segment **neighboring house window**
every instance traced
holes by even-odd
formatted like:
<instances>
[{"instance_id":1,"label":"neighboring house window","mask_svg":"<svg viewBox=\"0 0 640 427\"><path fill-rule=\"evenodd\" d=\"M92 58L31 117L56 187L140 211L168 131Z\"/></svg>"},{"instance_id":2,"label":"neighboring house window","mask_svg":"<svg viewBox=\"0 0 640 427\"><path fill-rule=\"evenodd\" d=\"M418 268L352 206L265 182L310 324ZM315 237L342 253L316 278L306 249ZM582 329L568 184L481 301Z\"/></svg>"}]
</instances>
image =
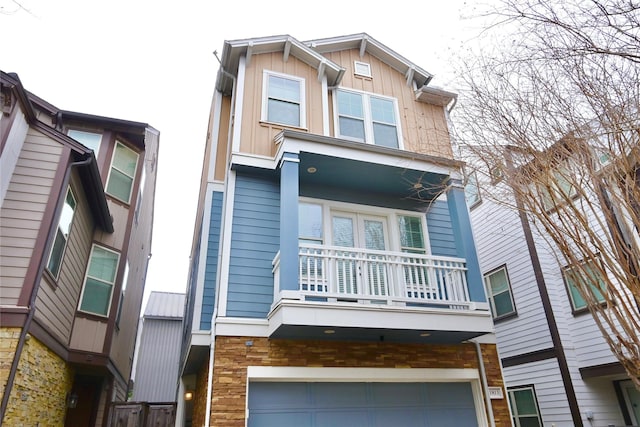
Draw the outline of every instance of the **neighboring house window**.
<instances>
[{"instance_id":1,"label":"neighboring house window","mask_svg":"<svg viewBox=\"0 0 640 427\"><path fill-rule=\"evenodd\" d=\"M494 319L499 319L516 314L515 305L513 299L511 287L508 277L506 266L502 266L484 275L485 282L492 312Z\"/></svg>"},{"instance_id":2,"label":"neighboring house window","mask_svg":"<svg viewBox=\"0 0 640 427\"><path fill-rule=\"evenodd\" d=\"M513 423L515 427L542 427L542 422L539 411L535 391L533 386L522 386L524 387L511 388L508 390L508 394L513 416Z\"/></svg>"},{"instance_id":3,"label":"neighboring house window","mask_svg":"<svg viewBox=\"0 0 640 427\"><path fill-rule=\"evenodd\" d=\"M574 312L582 311L587 309L588 304L582 294L592 293L595 300L601 303L605 302L606 285L600 271L594 261L589 261L576 266L568 266L564 267L562 272L569 296L572 308Z\"/></svg>"},{"instance_id":4,"label":"neighboring house window","mask_svg":"<svg viewBox=\"0 0 640 427\"><path fill-rule=\"evenodd\" d=\"M110 171L106 191L110 195L126 203L130 201L138 159L138 154L134 151L117 141Z\"/></svg>"},{"instance_id":5,"label":"neighboring house window","mask_svg":"<svg viewBox=\"0 0 640 427\"><path fill-rule=\"evenodd\" d=\"M59 274L64 254L67 244L76 207L76 200L70 187L68 187L63 207L61 213L53 243L47 264L47 269L56 280Z\"/></svg>"},{"instance_id":6,"label":"neighboring house window","mask_svg":"<svg viewBox=\"0 0 640 427\"><path fill-rule=\"evenodd\" d=\"M394 148L401 148L399 143L401 139L397 116L397 108L395 99L354 91L341 89L336 91L337 127L337 135L341 137L357 141Z\"/></svg>"},{"instance_id":7,"label":"neighboring house window","mask_svg":"<svg viewBox=\"0 0 640 427\"><path fill-rule=\"evenodd\" d=\"M102 138L102 134L100 133L91 132L76 130L69 130L67 134L72 138L78 141L87 147L93 150L96 157L97 157L99 150Z\"/></svg>"},{"instance_id":8,"label":"neighboring house window","mask_svg":"<svg viewBox=\"0 0 640 427\"><path fill-rule=\"evenodd\" d=\"M465 191L465 196L467 204L470 209L481 202L480 191L479 185L477 177L477 173L475 171L468 174L466 178Z\"/></svg>"},{"instance_id":9,"label":"neighboring house window","mask_svg":"<svg viewBox=\"0 0 640 427\"><path fill-rule=\"evenodd\" d=\"M356 61L354 61L354 74L361 76L368 77L372 77L370 64L362 62Z\"/></svg>"},{"instance_id":10,"label":"neighboring house window","mask_svg":"<svg viewBox=\"0 0 640 427\"><path fill-rule=\"evenodd\" d=\"M91 313L103 316L107 316L109 311L113 288L115 281L119 259L119 253L94 244L91 253L87 269L80 303L79 310L84 312Z\"/></svg>"},{"instance_id":11,"label":"neighboring house window","mask_svg":"<svg viewBox=\"0 0 640 427\"><path fill-rule=\"evenodd\" d=\"M304 79L296 77L273 73L274 72L264 71L263 86L266 94L263 101L262 116L263 121L296 127L306 127L304 107L305 103Z\"/></svg>"},{"instance_id":12,"label":"neighboring house window","mask_svg":"<svg viewBox=\"0 0 640 427\"><path fill-rule=\"evenodd\" d=\"M565 165L559 167L551 172L550 181L548 185L540 189L540 196L541 196L544 209L548 211L554 209L559 205L566 203L566 199L571 199L577 195L577 189L573 184L571 170Z\"/></svg>"}]
</instances>

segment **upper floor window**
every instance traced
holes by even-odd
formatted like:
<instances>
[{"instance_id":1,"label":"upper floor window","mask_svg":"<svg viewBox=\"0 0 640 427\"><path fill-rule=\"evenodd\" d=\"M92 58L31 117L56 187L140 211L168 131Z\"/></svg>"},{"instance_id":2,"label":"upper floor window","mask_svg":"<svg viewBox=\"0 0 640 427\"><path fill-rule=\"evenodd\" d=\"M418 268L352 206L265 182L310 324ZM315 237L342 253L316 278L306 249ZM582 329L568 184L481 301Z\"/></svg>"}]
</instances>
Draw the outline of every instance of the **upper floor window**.
<instances>
[{"instance_id":1,"label":"upper floor window","mask_svg":"<svg viewBox=\"0 0 640 427\"><path fill-rule=\"evenodd\" d=\"M85 312L91 313L103 316L108 316L119 260L120 254L116 252L94 244L91 253L86 273L82 294L80 300L79 310Z\"/></svg>"},{"instance_id":2,"label":"upper floor window","mask_svg":"<svg viewBox=\"0 0 640 427\"><path fill-rule=\"evenodd\" d=\"M323 225L322 216L323 214L322 205L309 203L299 203L299 238L301 243L308 243L323 244Z\"/></svg>"},{"instance_id":3,"label":"upper floor window","mask_svg":"<svg viewBox=\"0 0 640 427\"><path fill-rule=\"evenodd\" d=\"M97 158L102 138L102 134L98 133L78 130L73 129L68 131L68 136L80 142L85 146L93 150Z\"/></svg>"},{"instance_id":4,"label":"upper floor window","mask_svg":"<svg viewBox=\"0 0 640 427\"><path fill-rule=\"evenodd\" d=\"M471 208L475 206L481 202L480 189L477 177L477 173L474 171L466 174L466 181L464 189L467 205Z\"/></svg>"},{"instance_id":5,"label":"upper floor window","mask_svg":"<svg viewBox=\"0 0 640 427\"><path fill-rule=\"evenodd\" d=\"M106 192L110 195L126 203L130 201L138 159L137 153L120 142L116 142L115 151L113 157L107 184Z\"/></svg>"},{"instance_id":6,"label":"upper floor window","mask_svg":"<svg viewBox=\"0 0 640 427\"><path fill-rule=\"evenodd\" d=\"M76 200L70 187L67 190L65 199L60 216L53 243L47 264L47 269L53 277L57 279L61 268L63 256L66 248L76 207Z\"/></svg>"},{"instance_id":7,"label":"upper floor window","mask_svg":"<svg viewBox=\"0 0 640 427\"><path fill-rule=\"evenodd\" d=\"M398 221L400 237L400 244L402 252L425 254L426 253L424 236L422 228L422 221L420 217L401 215L398 217Z\"/></svg>"},{"instance_id":8,"label":"upper floor window","mask_svg":"<svg viewBox=\"0 0 640 427\"><path fill-rule=\"evenodd\" d=\"M349 90L340 89L336 91L336 102L337 120L336 127L338 136L353 140L394 148L401 148L399 142L401 140L397 117L396 99Z\"/></svg>"},{"instance_id":9,"label":"upper floor window","mask_svg":"<svg viewBox=\"0 0 640 427\"><path fill-rule=\"evenodd\" d=\"M587 300L582 296L590 293L596 302L600 303L605 303L606 285L602 276L602 273L594 261L589 261L577 265L573 265L564 267L562 273L568 292L573 312L579 312L587 309L588 305Z\"/></svg>"},{"instance_id":10,"label":"upper floor window","mask_svg":"<svg viewBox=\"0 0 640 427\"><path fill-rule=\"evenodd\" d=\"M304 128L306 126L304 109L305 103L304 80L300 78L276 73L264 70L263 78L264 96L262 110L262 120L268 122L291 126Z\"/></svg>"},{"instance_id":11,"label":"upper floor window","mask_svg":"<svg viewBox=\"0 0 640 427\"><path fill-rule=\"evenodd\" d=\"M551 210L557 208L559 205L566 204L567 200L574 198L577 194L577 190L574 183L573 173L567 164L564 164L551 171L548 177L548 182L540 186L540 194L543 206L545 210Z\"/></svg>"},{"instance_id":12,"label":"upper floor window","mask_svg":"<svg viewBox=\"0 0 640 427\"><path fill-rule=\"evenodd\" d=\"M513 416L513 425L516 427L542 427L542 423L535 393L533 386L525 386L521 387L509 388L508 394Z\"/></svg>"},{"instance_id":13,"label":"upper floor window","mask_svg":"<svg viewBox=\"0 0 640 427\"><path fill-rule=\"evenodd\" d=\"M485 282L492 312L494 319L499 319L516 314L515 304L513 299L511 287L508 276L506 266L502 266L484 275Z\"/></svg>"}]
</instances>

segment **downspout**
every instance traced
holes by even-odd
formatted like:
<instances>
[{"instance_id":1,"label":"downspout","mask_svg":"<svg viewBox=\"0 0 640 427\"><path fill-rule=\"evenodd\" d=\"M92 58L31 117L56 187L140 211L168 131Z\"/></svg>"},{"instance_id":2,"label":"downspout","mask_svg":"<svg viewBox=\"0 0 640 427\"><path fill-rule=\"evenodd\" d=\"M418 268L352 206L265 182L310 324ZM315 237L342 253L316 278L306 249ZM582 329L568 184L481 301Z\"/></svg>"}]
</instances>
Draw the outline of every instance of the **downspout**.
<instances>
[{"instance_id":1,"label":"downspout","mask_svg":"<svg viewBox=\"0 0 640 427\"><path fill-rule=\"evenodd\" d=\"M481 380L485 402L489 418L490 427L494 427L496 426L494 417L492 404L491 402L484 363L482 356L482 351L479 342L474 340L470 340L475 346L479 365Z\"/></svg>"},{"instance_id":2,"label":"downspout","mask_svg":"<svg viewBox=\"0 0 640 427\"><path fill-rule=\"evenodd\" d=\"M213 370L214 364L216 320L219 304L220 277L216 280L215 303L211 321L211 339L207 380L207 391L205 413L205 426L210 426L210 417L213 380ZM233 84L232 89L230 115L230 125L228 129L227 144L228 142L227 160L226 164L227 170L224 183L228 183L228 174L230 166L230 162L232 149L232 135L235 124L235 101L237 81L235 77L230 73L224 70L221 63L220 68L221 73L232 79ZM226 202L223 205L223 213L221 221L224 222L228 189L225 189L224 197ZM221 227L220 246L224 240L224 233L228 232L221 223ZM222 261L222 251L218 251L218 267ZM217 272L221 271L219 267Z\"/></svg>"},{"instance_id":3,"label":"downspout","mask_svg":"<svg viewBox=\"0 0 640 427\"><path fill-rule=\"evenodd\" d=\"M20 334L4 392L0 408L0 421L4 420L5 414L7 409L10 396L16 376L20 358L27 338L28 332L36 311L35 303L42 277L46 257L44 255L39 264L38 270L30 298L28 308L28 314ZM93 159L91 155L87 158L77 162L70 163L65 173L63 181L62 190L68 186L69 177L72 167L77 166L84 166L89 165ZM53 237L53 227L50 227L49 234L47 241L49 245ZM60 199L57 204L58 211L61 203ZM61 192L61 198L63 197Z\"/></svg>"}]
</instances>

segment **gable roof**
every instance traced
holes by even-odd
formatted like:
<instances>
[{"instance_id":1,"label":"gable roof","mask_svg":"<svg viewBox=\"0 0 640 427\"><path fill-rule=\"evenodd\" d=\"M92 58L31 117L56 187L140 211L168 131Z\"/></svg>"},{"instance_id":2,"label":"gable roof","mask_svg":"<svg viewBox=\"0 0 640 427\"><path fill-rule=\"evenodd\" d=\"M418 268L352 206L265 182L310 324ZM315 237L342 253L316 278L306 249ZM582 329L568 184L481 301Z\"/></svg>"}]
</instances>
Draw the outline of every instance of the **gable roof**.
<instances>
[{"instance_id":1,"label":"gable roof","mask_svg":"<svg viewBox=\"0 0 640 427\"><path fill-rule=\"evenodd\" d=\"M332 52L349 49L359 49L361 57L366 52L376 57L388 65L406 76L408 80L412 80L416 82L418 88L428 84L433 77L433 75L415 64L370 36L366 33L358 33L356 34L312 40L304 43L319 53Z\"/></svg>"}]
</instances>

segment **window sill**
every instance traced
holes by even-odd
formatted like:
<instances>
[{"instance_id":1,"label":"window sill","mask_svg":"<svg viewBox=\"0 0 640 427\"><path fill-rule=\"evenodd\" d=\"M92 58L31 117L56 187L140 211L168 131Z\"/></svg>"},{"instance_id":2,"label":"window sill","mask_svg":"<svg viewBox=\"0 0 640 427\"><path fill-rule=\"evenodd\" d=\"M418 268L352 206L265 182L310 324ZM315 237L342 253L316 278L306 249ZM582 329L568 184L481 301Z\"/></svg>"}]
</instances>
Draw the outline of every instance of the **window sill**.
<instances>
[{"instance_id":1,"label":"window sill","mask_svg":"<svg viewBox=\"0 0 640 427\"><path fill-rule=\"evenodd\" d=\"M260 120L259 125L263 127L281 130L289 129L294 130L309 132L308 128L278 123L265 121L266 120Z\"/></svg>"},{"instance_id":2,"label":"window sill","mask_svg":"<svg viewBox=\"0 0 640 427\"><path fill-rule=\"evenodd\" d=\"M76 312L76 317L81 318L103 322L107 322L108 320L108 316L105 316L98 314L82 311L78 309Z\"/></svg>"},{"instance_id":3,"label":"window sill","mask_svg":"<svg viewBox=\"0 0 640 427\"><path fill-rule=\"evenodd\" d=\"M502 322L519 317L517 312L514 312L509 314L503 315L497 318L493 318L494 325L495 324L502 323Z\"/></svg>"}]
</instances>

